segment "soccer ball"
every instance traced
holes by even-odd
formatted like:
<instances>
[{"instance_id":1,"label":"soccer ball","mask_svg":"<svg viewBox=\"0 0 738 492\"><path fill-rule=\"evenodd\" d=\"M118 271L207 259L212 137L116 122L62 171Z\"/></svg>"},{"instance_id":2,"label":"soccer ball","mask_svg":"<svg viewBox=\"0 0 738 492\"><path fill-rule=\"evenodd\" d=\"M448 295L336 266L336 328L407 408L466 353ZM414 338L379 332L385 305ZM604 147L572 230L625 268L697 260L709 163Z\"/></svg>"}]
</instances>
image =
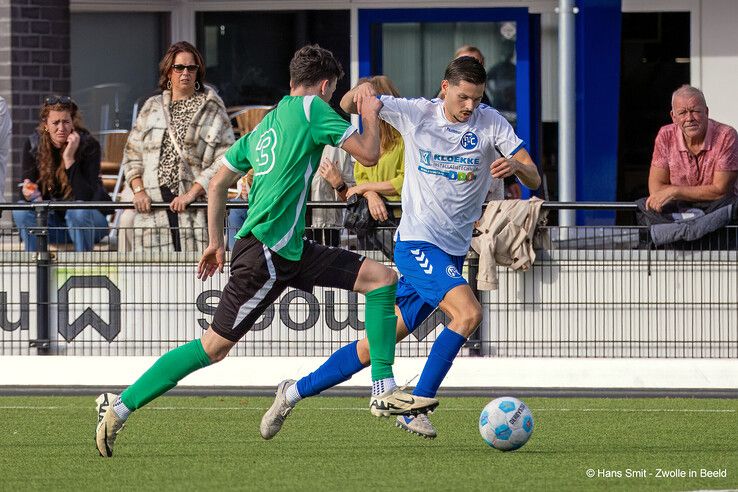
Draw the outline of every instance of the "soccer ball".
<instances>
[{"instance_id":1,"label":"soccer ball","mask_svg":"<svg viewBox=\"0 0 738 492\"><path fill-rule=\"evenodd\" d=\"M479 431L484 441L490 446L503 451L512 451L520 448L528 441L533 431L534 424L532 415L529 408L521 401L513 397L500 397L487 404L481 413L479 421Z\"/></svg>"}]
</instances>

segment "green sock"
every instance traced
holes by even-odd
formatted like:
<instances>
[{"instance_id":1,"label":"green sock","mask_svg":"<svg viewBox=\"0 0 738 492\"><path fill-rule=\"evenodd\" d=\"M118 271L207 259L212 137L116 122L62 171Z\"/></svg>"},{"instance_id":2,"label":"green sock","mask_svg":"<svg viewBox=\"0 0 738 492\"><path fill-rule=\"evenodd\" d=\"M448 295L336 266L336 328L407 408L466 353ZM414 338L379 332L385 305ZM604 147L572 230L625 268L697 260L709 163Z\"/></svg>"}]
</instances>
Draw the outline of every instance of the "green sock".
<instances>
[{"instance_id":1,"label":"green sock","mask_svg":"<svg viewBox=\"0 0 738 492\"><path fill-rule=\"evenodd\" d=\"M374 381L393 377L392 366L394 362L396 338L396 329L397 317L394 312L396 289L396 283L388 286L378 288L366 293L365 324L366 334L369 344L372 379Z\"/></svg>"},{"instance_id":2,"label":"green sock","mask_svg":"<svg viewBox=\"0 0 738 492\"><path fill-rule=\"evenodd\" d=\"M203 347L200 339L196 339L172 350L163 355L133 384L126 389L120 396L121 400L126 407L132 411L142 407L175 386L182 379L189 374L211 364L210 360Z\"/></svg>"}]
</instances>

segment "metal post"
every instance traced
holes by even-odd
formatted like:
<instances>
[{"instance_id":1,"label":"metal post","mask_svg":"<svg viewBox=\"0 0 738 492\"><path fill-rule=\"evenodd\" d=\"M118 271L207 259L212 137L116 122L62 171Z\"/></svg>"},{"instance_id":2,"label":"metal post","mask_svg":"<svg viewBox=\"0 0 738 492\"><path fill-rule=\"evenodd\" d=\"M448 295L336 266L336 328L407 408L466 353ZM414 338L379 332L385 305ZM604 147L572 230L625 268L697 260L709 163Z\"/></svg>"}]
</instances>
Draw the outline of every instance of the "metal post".
<instances>
[{"instance_id":1,"label":"metal post","mask_svg":"<svg viewBox=\"0 0 738 492\"><path fill-rule=\"evenodd\" d=\"M50 299L49 290L51 270L51 260L48 245L48 221L49 207L38 204L35 208L36 220L36 228L30 231L36 238L36 295L37 329L36 339L29 341L30 346L36 348L39 355L45 355L49 353L50 343Z\"/></svg>"},{"instance_id":2,"label":"metal post","mask_svg":"<svg viewBox=\"0 0 738 492\"><path fill-rule=\"evenodd\" d=\"M482 303L481 295L478 289L477 278L479 271L479 259L478 255L469 253L467 256L468 266L468 282L474 295L481 305ZM483 332L489 333L489 330L483 330L483 324L490 321L487 319L483 319L480 325L469 338L464 346L469 349L470 355L479 356L483 355L482 344L490 341L482 339Z\"/></svg>"},{"instance_id":3,"label":"metal post","mask_svg":"<svg viewBox=\"0 0 738 492\"><path fill-rule=\"evenodd\" d=\"M559 201L566 202L576 202L576 163L575 134L576 130L575 37L575 13L574 0L560 0L558 12L559 16L559 121L558 144L559 150L558 167ZM576 225L576 212L572 210L561 210L559 214L559 225L565 227L560 231L565 234L568 226Z\"/></svg>"}]
</instances>

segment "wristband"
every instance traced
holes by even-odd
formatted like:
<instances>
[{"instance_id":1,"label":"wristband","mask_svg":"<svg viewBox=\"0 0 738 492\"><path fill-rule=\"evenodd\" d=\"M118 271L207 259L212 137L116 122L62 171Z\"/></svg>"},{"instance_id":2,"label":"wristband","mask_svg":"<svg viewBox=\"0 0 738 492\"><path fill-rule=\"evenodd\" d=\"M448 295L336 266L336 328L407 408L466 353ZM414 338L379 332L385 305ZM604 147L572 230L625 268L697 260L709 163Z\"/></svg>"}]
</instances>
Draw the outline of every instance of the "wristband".
<instances>
[{"instance_id":1,"label":"wristband","mask_svg":"<svg viewBox=\"0 0 738 492\"><path fill-rule=\"evenodd\" d=\"M348 188L347 184L344 182L342 182L339 186L334 189L338 192L341 193L347 190Z\"/></svg>"}]
</instances>

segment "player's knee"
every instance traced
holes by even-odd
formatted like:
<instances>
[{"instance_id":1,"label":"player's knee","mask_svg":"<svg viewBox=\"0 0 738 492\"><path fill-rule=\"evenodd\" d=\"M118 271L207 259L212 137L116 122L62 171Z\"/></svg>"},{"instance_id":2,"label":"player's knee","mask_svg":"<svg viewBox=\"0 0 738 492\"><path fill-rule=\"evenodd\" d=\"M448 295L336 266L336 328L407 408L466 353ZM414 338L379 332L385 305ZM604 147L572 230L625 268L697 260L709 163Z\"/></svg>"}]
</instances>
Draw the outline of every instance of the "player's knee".
<instances>
[{"instance_id":1,"label":"player's knee","mask_svg":"<svg viewBox=\"0 0 738 492\"><path fill-rule=\"evenodd\" d=\"M395 271L387 267L383 267L380 275L379 276L379 280L383 286L387 286L396 284L398 280L398 275Z\"/></svg>"},{"instance_id":2,"label":"player's knee","mask_svg":"<svg viewBox=\"0 0 738 492\"><path fill-rule=\"evenodd\" d=\"M213 329L209 328L203 335L201 338L202 348L212 364L219 362L226 358L231 349L235 343L215 333Z\"/></svg>"},{"instance_id":3,"label":"player's knee","mask_svg":"<svg viewBox=\"0 0 738 492\"><path fill-rule=\"evenodd\" d=\"M378 288L397 284L398 278L397 273L393 270L384 266L383 266L379 269L378 269L375 275L375 287L373 288Z\"/></svg>"},{"instance_id":4,"label":"player's knee","mask_svg":"<svg viewBox=\"0 0 738 492\"><path fill-rule=\"evenodd\" d=\"M483 318L482 310L480 305L476 305L470 312L470 316L469 325L473 332L481 323Z\"/></svg>"},{"instance_id":5,"label":"player's knee","mask_svg":"<svg viewBox=\"0 0 738 492\"><path fill-rule=\"evenodd\" d=\"M367 259L361 269L354 287L355 291L365 294L376 289L396 284L397 282L397 273L393 270L379 263Z\"/></svg>"},{"instance_id":6,"label":"player's knee","mask_svg":"<svg viewBox=\"0 0 738 492\"><path fill-rule=\"evenodd\" d=\"M225 349L221 347L216 347L206 352L211 364L214 364L219 362L226 358L229 352L229 349Z\"/></svg>"},{"instance_id":7,"label":"player's knee","mask_svg":"<svg viewBox=\"0 0 738 492\"><path fill-rule=\"evenodd\" d=\"M455 318L461 328L466 332L464 336L470 336L482 321L482 315L481 306L477 305L473 305L463 311Z\"/></svg>"},{"instance_id":8,"label":"player's knee","mask_svg":"<svg viewBox=\"0 0 738 492\"><path fill-rule=\"evenodd\" d=\"M396 343L398 343L404 339L409 335L409 330L405 325L400 313L398 315L398 319L396 329ZM400 310L395 310L398 312Z\"/></svg>"},{"instance_id":9,"label":"player's knee","mask_svg":"<svg viewBox=\"0 0 738 492\"><path fill-rule=\"evenodd\" d=\"M370 357L368 340L365 337L358 342L357 347L357 353L359 360L362 365L366 367L370 364Z\"/></svg>"}]
</instances>

